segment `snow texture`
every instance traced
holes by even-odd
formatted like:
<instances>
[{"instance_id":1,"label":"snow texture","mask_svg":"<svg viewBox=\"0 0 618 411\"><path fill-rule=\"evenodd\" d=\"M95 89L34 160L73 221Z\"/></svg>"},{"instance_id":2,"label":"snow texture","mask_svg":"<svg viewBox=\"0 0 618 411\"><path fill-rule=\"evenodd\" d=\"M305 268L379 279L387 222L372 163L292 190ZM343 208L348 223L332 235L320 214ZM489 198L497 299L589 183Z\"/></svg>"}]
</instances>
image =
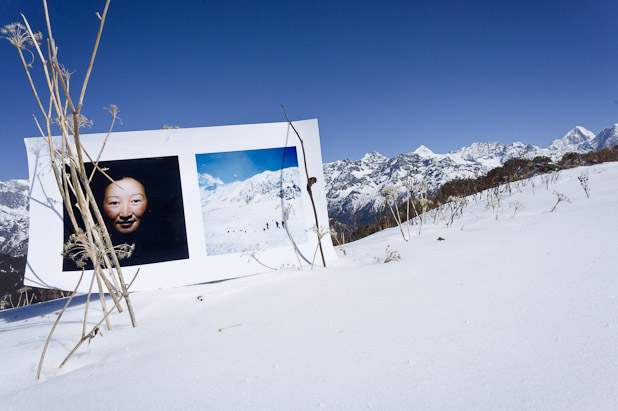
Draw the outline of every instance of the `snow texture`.
<instances>
[{"instance_id":1,"label":"snow texture","mask_svg":"<svg viewBox=\"0 0 618 411\"><path fill-rule=\"evenodd\" d=\"M33 379L46 336L64 301L53 301L26 308L0 312L0 354L5 372L0 375L0 400L4 410L42 409L141 410L157 409L212 410L557 410L615 410L618 399L618 277L616 273L618 250L618 163L563 171L546 186L540 175L526 185L513 185L511 195L503 191L502 210L486 209L487 195L470 197L462 216L448 229L442 221L424 226L420 236L415 224L410 241L405 242L396 227L339 248L339 261L324 269L282 270L224 282L131 294L139 325L132 330L127 313L112 315L113 329L83 345L63 369L56 368L79 338L85 298L79 298L62 321L49 348L41 380ZM383 264L386 246L401 254L401 260ZM577 178L588 172L591 196L588 200ZM550 212L557 199L554 191L569 197ZM525 205L514 214L508 205L518 202Z\"/></svg>"}]
</instances>

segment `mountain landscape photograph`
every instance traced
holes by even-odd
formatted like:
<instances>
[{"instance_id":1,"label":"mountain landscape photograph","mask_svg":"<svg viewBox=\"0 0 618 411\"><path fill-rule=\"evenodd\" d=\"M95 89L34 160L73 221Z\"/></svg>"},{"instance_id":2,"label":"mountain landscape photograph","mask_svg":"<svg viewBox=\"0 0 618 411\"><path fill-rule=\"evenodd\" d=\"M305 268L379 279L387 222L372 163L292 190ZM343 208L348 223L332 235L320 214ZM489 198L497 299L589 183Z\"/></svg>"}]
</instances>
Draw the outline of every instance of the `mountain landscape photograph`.
<instances>
[{"instance_id":1,"label":"mountain landscape photograph","mask_svg":"<svg viewBox=\"0 0 618 411\"><path fill-rule=\"evenodd\" d=\"M142 410L469 410L614 411L618 402L618 54L618 5L611 2L539 1L410 1L248 2L150 2L23 0L0 4L0 86L4 96L0 104L0 286L0 399L3 410L45 409ZM162 207L159 213L183 212L187 258L121 268L121 259L129 262L136 245L114 243L91 188L94 175L126 200L113 217L122 229L147 220L149 212L139 209L126 173L116 176L107 163L160 157L165 146L176 159L178 207ZM36 270L42 276L57 271L52 258L70 257L82 263L74 287L41 287L26 277L41 246L50 255ZM148 165L135 167L150 184L137 187L143 202L155 203L153 192L172 196L168 184ZM64 216L68 237L53 244L55 220L41 221L37 210L43 207ZM31 137L41 138L41 149L26 151ZM163 284L156 278L185 278L192 281ZM275 249L267 265L260 261L259 253ZM101 138L96 150L88 143L91 133ZM191 142L178 136L196 134Z\"/></svg>"},{"instance_id":2,"label":"mountain landscape photograph","mask_svg":"<svg viewBox=\"0 0 618 411\"><path fill-rule=\"evenodd\" d=\"M298 244L306 244L307 237L300 186L300 178L295 148L287 148L258 150L230 153L213 153L197 155L202 215L206 240L206 251L208 255L252 252L289 245L292 238ZM232 173L231 181L223 175ZM228 180L227 185L219 176ZM287 210L287 215L283 216L283 210Z\"/></svg>"}]
</instances>

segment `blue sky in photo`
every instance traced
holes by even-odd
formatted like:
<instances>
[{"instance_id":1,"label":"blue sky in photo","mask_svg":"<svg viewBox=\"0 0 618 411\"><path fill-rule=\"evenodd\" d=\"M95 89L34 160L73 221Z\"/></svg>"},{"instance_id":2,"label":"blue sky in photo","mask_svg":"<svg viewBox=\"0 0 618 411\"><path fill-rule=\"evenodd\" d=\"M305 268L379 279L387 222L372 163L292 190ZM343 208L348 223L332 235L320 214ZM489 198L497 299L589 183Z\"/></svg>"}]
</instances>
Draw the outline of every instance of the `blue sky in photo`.
<instances>
[{"instance_id":1,"label":"blue sky in photo","mask_svg":"<svg viewBox=\"0 0 618 411\"><path fill-rule=\"evenodd\" d=\"M477 142L496 141L507 143L518 141L545 147L578 125L597 133L618 122L618 0L541 0L440 0L397 0L382 2L371 0L258 1L242 0L216 1L188 0L112 1L85 97L83 114L95 123L83 133L107 132L111 118L103 108L115 103L120 111L115 131L156 130L172 124L183 128L286 121L280 104L284 105L292 121L318 118L323 160L358 159L373 149L389 157L425 146L440 154ZM27 177L27 161L23 138L39 136L32 114L40 115L17 52L5 39L0 38L0 181ZM48 0L54 33L61 60L72 74L73 99L77 99L99 25L95 13L102 11L105 0ZM19 20L22 11L36 31L46 31L41 0L0 1L0 26ZM42 68L35 62L32 74L44 96Z\"/></svg>"},{"instance_id":2,"label":"blue sky in photo","mask_svg":"<svg viewBox=\"0 0 618 411\"><path fill-rule=\"evenodd\" d=\"M279 148L226 152L197 154L196 159L198 174L206 173L212 176L220 179L226 184L236 181L241 181L268 170L275 171L290 167L297 167L298 163L296 151L296 147L283 147Z\"/></svg>"}]
</instances>

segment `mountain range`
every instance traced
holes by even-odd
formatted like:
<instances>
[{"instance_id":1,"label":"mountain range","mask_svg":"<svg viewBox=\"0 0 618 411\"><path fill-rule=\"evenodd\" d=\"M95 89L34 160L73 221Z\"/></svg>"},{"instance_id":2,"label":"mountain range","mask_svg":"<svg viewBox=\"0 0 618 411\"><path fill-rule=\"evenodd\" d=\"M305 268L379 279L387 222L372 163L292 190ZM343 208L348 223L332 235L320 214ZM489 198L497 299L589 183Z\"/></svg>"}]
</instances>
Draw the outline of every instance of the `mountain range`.
<instances>
[{"instance_id":1,"label":"mountain range","mask_svg":"<svg viewBox=\"0 0 618 411\"><path fill-rule=\"evenodd\" d=\"M398 192L401 197L406 193L401 181L408 179L416 183L425 183L429 192L436 190L441 184L456 178L468 178L481 175L513 158L533 158L537 156L546 156L556 160L569 152L582 153L618 145L618 123L596 134L580 126L574 128L563 137L555 140L546 148L520 143L504 144L497 142L476 143L444 154L433 153L429 148L422 146L409 153L405 153L389 158L374 151L365 155L359 160L340 160L323 165L329 216L342 222L360 224L372 222L376 214L384 209L384 189L391 186L400 186ZM27 254L28 219L28 180L11 180L7 182L0 182L0 253L16 257ZM245 200L261 193L257 186L243 192ZM300 188L292 186L286 188L285 196L293 196ZM209 176L199 176L204 191ZM216 186L223 182L213 179L210 183Z\"/></svg>"},{"instance_id":2,"label":"mountain range","mask_svg":"<svg viewBox=\"0 0 618 411\"><path fill-rule=\"evenodd\" d=\"M546 148L516 142L508 145L497 142L474 143L469 146L444 154L433 153L428 147L421 146L413 152L400 154L391 159L376 152L368 153L359 160L346 159L324 164L324 175L326 184L329 216L343 223L355 225L373 222L377 212L384 210L385 198L382 192L387 187L398 186L397 194L401 199L405 194L404 179L414 184L425 183L429 192L435 191L440 185L456 178L472 178L481 175L513 158L533 158L539 156L547 156L556 161L569 152L582 153L618 145L618 123L596 134L580 126L575 127L563 137L555 140Z\"/></svg>"}]
</instances>

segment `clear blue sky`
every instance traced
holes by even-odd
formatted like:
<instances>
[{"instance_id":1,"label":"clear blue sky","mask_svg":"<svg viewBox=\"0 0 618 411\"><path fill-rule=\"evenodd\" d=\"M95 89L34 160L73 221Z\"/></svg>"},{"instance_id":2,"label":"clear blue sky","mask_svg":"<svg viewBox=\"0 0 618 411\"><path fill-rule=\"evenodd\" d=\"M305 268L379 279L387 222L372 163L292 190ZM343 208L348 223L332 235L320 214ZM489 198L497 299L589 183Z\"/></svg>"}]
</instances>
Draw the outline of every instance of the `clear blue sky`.
<instances>
[{"instance_id":1,"label":"clear blue sky","mask_svg":"<svg viewBox=\"0 0 618 411\"><path fill-rule=\"evenodd\" d=\"M279 104L285 105L292 119L319 118L323 160L358 159L372 149L388 156L411 151L423 144L440 154L479 141L522 142L545 146L579 124L596 133L618 121L618 2L612 1L353 1L165 1L113 0L85 103L84 114L96 122L91 132L105 132L110 118L101 108L116 103L123 121L115 131L159 129L165 124L189 127L285 121ZM37 111L15 50L5 39L0 44L0 180L28 177L22 138L38 135L31 114ZM65 65L75 72L73 85L82 79L97 27L96 10L102 10L104 0L49 0L57 42ZM44 30L40 0L0 1L0 24L17 21L22 10L37 30Z\"/></svg>"},{"instance_id":2,"label":"clear blue sky","mask_svg":"<svg viewBox=\"0 0 618 411\"><path fill-rule=\"evenodd\" d=\"M244 180L267 170L276 171L285 168L299 166L295 147L288 147L286 148L278 148L216 153L200 154L196 155L198 173L206 173L214 177L219 178L226 184L231 182Z\"/></svg>"}]
</instances>

